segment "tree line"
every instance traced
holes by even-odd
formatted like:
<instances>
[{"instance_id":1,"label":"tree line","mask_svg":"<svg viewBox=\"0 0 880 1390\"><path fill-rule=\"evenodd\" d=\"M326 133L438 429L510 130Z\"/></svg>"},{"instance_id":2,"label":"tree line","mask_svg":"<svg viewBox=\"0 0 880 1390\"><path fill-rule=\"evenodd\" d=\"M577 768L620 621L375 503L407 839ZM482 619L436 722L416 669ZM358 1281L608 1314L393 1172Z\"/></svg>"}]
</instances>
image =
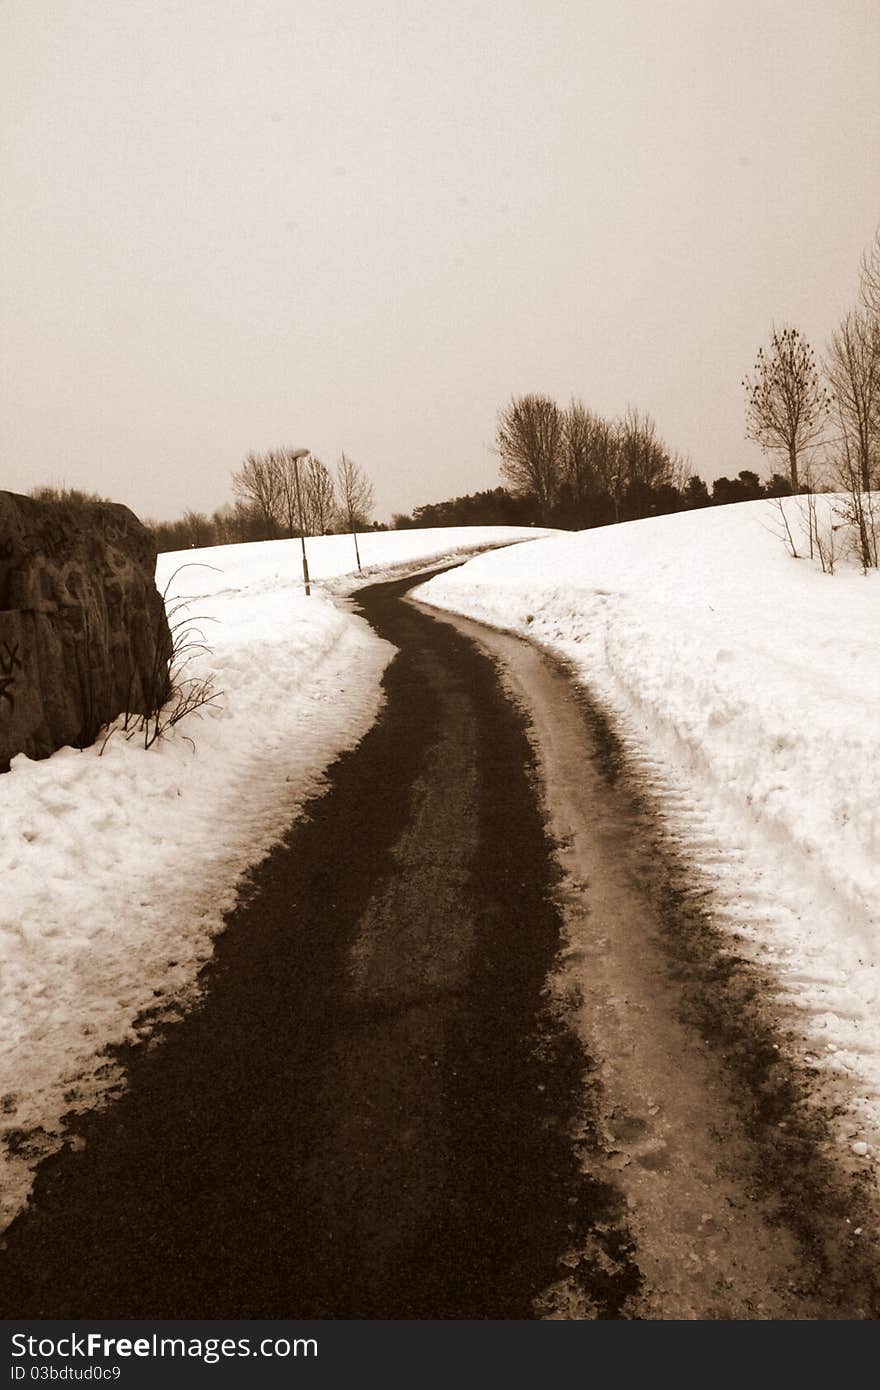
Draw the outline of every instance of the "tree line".
<instances>
[{"instance_id":1,"label":"tree line","mask_svg":"<svg viewBox=\"0 0 880 1390\"><path fill-rule=\"evenodd\" d=\"M764 483L754 471L743 470L733 479L721 475L711 486L690 471L685 460L665 444L652 417L632 407L617 421L607 421L576 399L564 410L547 396L531 394L512 398L499 414L495 446L507 485L415 508L411 515L395 514L391 522L396 528L463 525L545 525L574 530L713 505L786 495L791 489L786 477L776 473Z\"/></svg>"},{"instance_id":2,"label":"tree line","mask_svg":"<svg viewBox=\"0 0 880 1390\"><path fill-rule=\"evenodd\" d=\"M847 518L857 530L863 564L878 564L873 494L880 486L880 230L862 260L859 303L842 319L821 361L801 331L789 325L772 329L768 346L760 348L751 372L743 380L746 397L746 435L779 465L767 482L746 468L734 478L717 477L710 488L661 437L652 418L632 406L617 420L607 420L576 399L563 409L547 394L514 395L498 414L495 445L505 486L418 507L409 515L394 515L395 527L476 524L538 524L578 529L687 509L820 490L842 490L849 498Z\"/></svg>"},{"instance_id":3,"label":"tree line","mask_svg":"<svg viewBox=\"0 0 880 1390\"><path fill-rule=\"evenodd\" d=\"M708 485L661 436L651 415L630 406L621 417L609 421L576 398L563 408L545 394L514 395L498 414L495 443L503 486L416 507L411 514L396 513L391 520L396 528L461 525L546 525L578 529L707 506L827 489L845 491L865 564L878 564L873 492L880 484L880 231L862 260L859 303L842 320L821 360L798 327L772 328L768 345L759 349L753 368L744 378L747 436L778 464L767 481L748 468ZM333 475L317 457L298 461L289 449L249 454L233 477L234 502L207 514L191 510L175 522L149 522L160 551L371 527L373 492L365 473L343 453Z\"/></svg>"},{"instance_id":4,"label":"tree line","mask_svg":"<svg viewBox=\"0 0 880 1390\"><path fill-rule=\"evenodd\" d=\"M535 522L575 529L634 519L656 512L676 509L688 475L685 461L665 444L651 416L631 406L620 419L608 421L576 398L564 409L548 396L534 393L515 397L499 412L495 444L502 476L514 495L531 498Z\"/></svg>"},{"instance_id":5,"label":"tree line","mask_svg":"<svg viewBox=\"0 0 880 1390\"><path fill-rule=\"evenodd\" d=\"M146 521L160 552L189 548L344 532L356 533L373 527L374 494L371 482L362 468L343 452L332 474L319 458L282 448L263 453L249 452L232 478L234 502L222 505L211 514L188 509L178 520L168 522Z\"/></svg>"},{"instance_id":6,"label":"tree line","mask_svg":"<svg viewBox=\"0 0 880 1390\"><path fill-rule=\"evenodd\" d=\"M415 507L411 514L394 513L391 525L396 529L474 525L505 525L526 526L543 524L533 498L499 487ZM710 485L694 474L688 477L683 488L665 489L662 496L655 496L644 515L655 515L739 502L787 496L791 491L788 479L777 473L764 482L755 471L741 470L734 479L720 476ZM586 527L607 524L615 519L606 506L585 523ZM553 513L554 524L563 525L563 520ZM568 529L586 529L583 525Z\"/></svg>"}]
</instances>

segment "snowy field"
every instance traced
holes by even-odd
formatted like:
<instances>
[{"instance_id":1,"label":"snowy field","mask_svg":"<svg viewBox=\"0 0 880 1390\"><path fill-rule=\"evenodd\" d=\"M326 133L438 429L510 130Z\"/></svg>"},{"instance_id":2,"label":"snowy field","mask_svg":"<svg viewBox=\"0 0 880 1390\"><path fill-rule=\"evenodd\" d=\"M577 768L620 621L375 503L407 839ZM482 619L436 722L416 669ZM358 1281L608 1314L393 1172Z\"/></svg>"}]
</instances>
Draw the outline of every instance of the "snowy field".
<instances>
[{"instance_id":1,"label":"snowy field","mask_svg":"<svg viewBox=\"0 0 880 1390\"><path fill-rule=\"evenodd\" d=\"M877 787L880 740L880 574L862 575L854 561L842 562L832 578L808 559L793 559L778 535L782 525L773 503L757 502L635 522L541 542L539 566L534 549L510 550L478 558L420 588L418 599L528 637L567 659L615 717L615 724L643 772L669 830L709 887L715 917L779 980L780 1002L795 1051L817 1074L826 1100L847 1102L838 1137L854 1165L868 1165L880 1152L880 804ZM802 503L790 498L785 504L796 541L803 536ZM819 509L831 521L833 499L821 498Z\"/></svg>"},{"instance_id":2,"label":"snowy field","mask_svg":"<svg viewBox=\"0 0 880 1390\"><path fill-rule=\"evenodd\" d=\"M0 782L4 828L0 843L0 1133L6 1140L0 1174L0 1227L10 1219L29 1191L33 1162L58 1143L63 1114L89 1105L120 1083L104 1047L149 1033L149 1023L136 1023L147 1008L171 1018L190 992L245 870L264 856L316 790L329 763L360 740L380 710L380 679L393 650L348 609L344 596L365 579L462 551L534 537L542 533L514 528L463 528L365 534L360 540L364 577L358 580L350 535L308 541L313 594L302 594L300 544L289 540L161 555L156 580L170 602L191 595L189 613L214 650L193 668L199 675L214 670L220 704L192 715L150 750L118 733L82 752L68 748L39 763L20 755Z\"/></svg>"}]
</instances>

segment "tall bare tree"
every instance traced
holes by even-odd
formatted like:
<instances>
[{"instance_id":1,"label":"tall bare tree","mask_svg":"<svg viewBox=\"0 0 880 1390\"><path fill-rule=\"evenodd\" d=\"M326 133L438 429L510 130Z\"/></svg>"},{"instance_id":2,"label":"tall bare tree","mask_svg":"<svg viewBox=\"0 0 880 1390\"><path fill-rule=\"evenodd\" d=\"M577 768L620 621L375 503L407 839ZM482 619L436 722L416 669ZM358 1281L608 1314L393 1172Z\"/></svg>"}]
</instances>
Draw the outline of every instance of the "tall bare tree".
<instances>
[{"instance_id":1,"label":"tall bare tree","mask_svg":"<svg viewBox=\"0 0 880 1390\"><path fill-rule=\"evenodd\" d=\"M284 518L284 506L279 472L276 455L250 452L239 470L233 474L233 492L237 498L254 506L262 520L269 537L275 536Z\"/></svg>"},{"instance_id":2,"label":"tall bare tree","mask_svg":"<svg viewBox=\"0 0 880 1390\"><path fill-rule=\"evenodd\" d=\"M649 414L630 406L618 426L619 474L623 491L631 503L638 506L647 494L665 486L674 486L677 480L677 464L659 435L655 421Z\"/></svg>"},{"instance_id":3,"label":"tall bare tree","mask_svg":"<svg viewBox=\"0 0 880 1390\"><path fill-rule=\"evenodd\" d=\"M319 459L311 457L304 474L303 483L309 519L309 534L323 535L329 532L337 505L333 480L327 468Z\"/></svg>"},{"instance_id":4,"label":"tall bare tree","mask_svg":"<svg viewBox=\"0 0 880 1390\"><path fill-rule=\"evenodd\" d=\"M292 448L283 448L272 451L267 457L276 473L279 499L279 510L283 526L290 536L324 534L332 521L334 501L332 480L323 464L317 459L296 456Z\"/></svg>"},{"instance_id":5,"label":"tall bare tree","mask_svg":"<svg viewBox=\"0 0 880 1390\"><path fill-rule=\"evenodd\" d=\"M182 524L188 535L188 544L193 547L198 548L209 546L213 543L214 535L214 529L211 521L206 514L189 508L183 515Z\"/></svg>"},{"instance_id":6,"label":"tall bare tree","mask_svg":"<svg viewBox=\"0 0 880 1390\"><path fill-rule=\"evenodd\" d=\"M300 534L300 522L296 483L296 465L290 449L275 449L269 455L276 473L279 498L279 507L284 531L291 537Z\"/></svg>"},{"instance_id":7,"label":"tall bare tree","mask_svg":"<svg viewBox=\"0 0 880 1390\"><path fill-rule=\"evenodd\" d=\"M802 455L821 441L831 406L831 398L822 384L813 351L805 337L796 328L786 327L781 330L772 329L769 351L759 348L753 371L742 380L746 393L746 435L757 442L765 452L779 452L787 458L792 492L799 491L799 461Z\"/></svg>"},{"instance_id":8,"label":"tall bare tree","mask_svg":"<svg viewBox=\"0 0 880 1390\"><path fill-rule=\"evenodd\" d=\"M543 521L549 520L551 508L557 496L563 472L565 431L563 413L552 399L542 395L530 394L513 398L499 413L496 435L496 448L501 460L501 473L517 494L535 497Z\"/></svg>"},{"instance_id":9,"label":"tall bare tree","mask_svg":"<svg viewBox=\"0 0 880 1390\"><path fill-rule=\"evenodd\" d=\"M875 484L880 452L880 321L874 319L866 309L857 309L848 314L832 337L827 358L827 375L833 392L835 411L846 446L847 470L854 464L858 472L861 487L866 490Z\"/></svg>"},{"instance_id":10,"label":"tall bare tree","mask_svg":"<svg viewBox=\"0 0 880 1390\"><path fill-rule=\"evenodd\" d=\"M863 255L861 281L861 298L870 326L875 347L876 361L880 372L880 292L880 228L878 228L871 248ZM880 387L875 395L873 426L875 440L880 434Z\"/></svg>"},{"instance_id":11,"label":"tall bare tree","mask_svg":"<svg viewBox=\"0 0 880 1390\"><path fill-rule=\"evenodd\" d=\"M588 519L591 500L601 488L595 461L597 435L602 423L580 400L573 399L564 415L563 444L563 484L579 521L585 523Z\"/></svg>"},{"instance_id":12,"label":"tall bare tree","mask_svg":"<svg viewBox=\"0 0 880 1390\"><path fill-rule=\"evenodd\" d=\"M359 466L343 452L340 456L336 470L336 482L339 512L343 524L353 536L358 570L362 569L357 533L368 525L374 502L373 488L367 476Z\"/></svg>"},{"instance_id":13,"label":"tall bare tree","mask_svg":"<svg viewBox=\"0 0 880 1390\"><path fill-rule=\"evenodd\" d=\"M880 227L878 227L874 240L870 248L863 254L861 266L861 297L863 306L876 323L880 321Z\"/></svg>"},{"instance_id":14,"label":"tall bare tree","mask_svg":"<svg viewBox=\"0 0 880 1390\"><path fill-rule=\"evenodd\" d=\"M564 416L564 436L561 492L565 504L563 510L580 525L591 525L609 519L607 508L610 499L615 509L615 519L619 519L620 442L618 427L587 408L582 401L573 399Z\"/></svg>"},{"instance_id":15,"label":"tall bare tree","mask_svg":"<svg viewBox=\"0 0 880 1390\"><path fill-rule=\"evenodd\" d=\"M601 489L610 498L615 499L619 496L621 470L619 429L617 425L597 416L592 439L592 458ZM616 513L620 510L615 502ZM620 519L617 514L614 519Z\"/></svg>"}]
</instances>

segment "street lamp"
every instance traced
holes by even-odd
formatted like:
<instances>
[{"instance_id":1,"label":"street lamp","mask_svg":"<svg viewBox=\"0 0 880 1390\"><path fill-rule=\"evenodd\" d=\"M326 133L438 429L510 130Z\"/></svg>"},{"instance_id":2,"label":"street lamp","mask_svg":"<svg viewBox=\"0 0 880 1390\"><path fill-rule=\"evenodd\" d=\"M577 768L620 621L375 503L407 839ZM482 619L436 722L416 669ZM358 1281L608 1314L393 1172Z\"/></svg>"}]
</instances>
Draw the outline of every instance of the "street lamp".
<instances>
[{"instance_id":1,"label":"street lamp","mask_svg":"<svg viewBox=\"0 0 880 1390\"><path fill-rule=\"evenodd\" d=\"M310 596L310 583L307 556L305 544L303 514L300 477L299 470L299 460L309 454L309 449L302 448L292 452L291 456L294 466L297 504L302 552L302 558L303 578L306 596Z\"/></svg>"}]
</instances>

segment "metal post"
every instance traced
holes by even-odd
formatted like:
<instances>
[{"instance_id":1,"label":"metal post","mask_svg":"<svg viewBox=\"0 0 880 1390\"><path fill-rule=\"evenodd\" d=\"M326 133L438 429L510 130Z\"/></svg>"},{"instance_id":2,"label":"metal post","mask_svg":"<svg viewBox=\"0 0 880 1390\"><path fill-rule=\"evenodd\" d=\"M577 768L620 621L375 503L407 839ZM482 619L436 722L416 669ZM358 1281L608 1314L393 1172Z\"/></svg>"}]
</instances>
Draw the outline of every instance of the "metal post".
<instances>
[{"instance_id":1,"label":"metal post","mask_svg":"<svg viewBox=\"0 0 880 1390\"><path fill-rule=\"evenodd\" d=\"M306 549L305 543L303 513L299 467L299 459L301 455L297 453L294 457L294 463L296 486L302 553L303 578L306 596L310 596L310 582Z\"/></svg>"}]
</instances>

